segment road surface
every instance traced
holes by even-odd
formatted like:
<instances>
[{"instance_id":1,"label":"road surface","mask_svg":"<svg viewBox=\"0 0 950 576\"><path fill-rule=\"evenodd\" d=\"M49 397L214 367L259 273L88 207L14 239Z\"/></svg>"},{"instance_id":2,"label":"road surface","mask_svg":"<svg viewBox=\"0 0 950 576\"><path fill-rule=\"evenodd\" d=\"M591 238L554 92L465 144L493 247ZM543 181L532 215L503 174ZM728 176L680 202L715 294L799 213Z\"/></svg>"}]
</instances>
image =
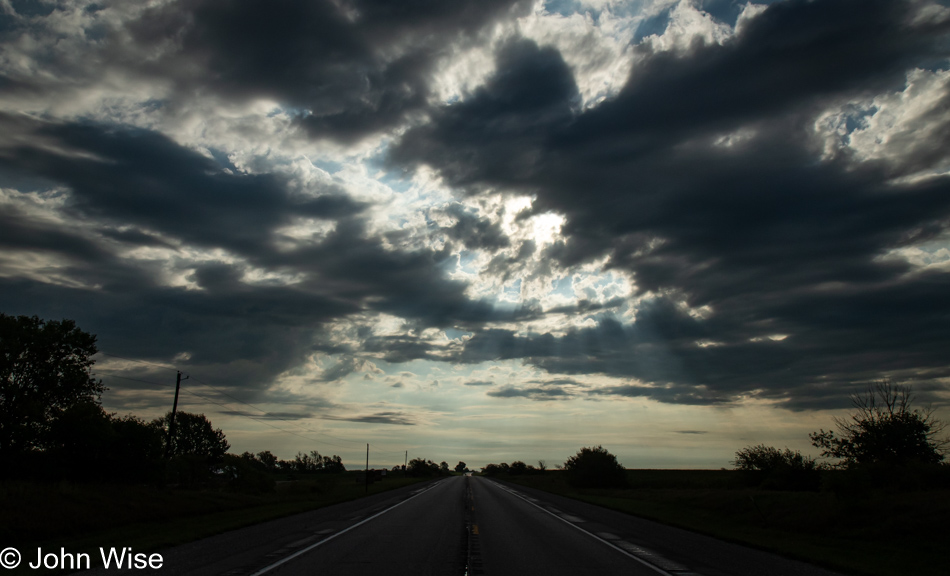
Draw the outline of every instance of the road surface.
<instances>
[{"instance_id":1,"label":"road surface","mask_svg":"<svg viewBox=\"0 0 950 576\"><path fill-rule=\"evenodd\" d=\"M186 576L359 576L368 575L405 576L506 575L544 574L548 575L713 576L834 576L833 572L565 498L480 477L451 477L420 486L410 487L242 529L163 551L164 566L157 570L97 570L103 576L125 572L139 575Z\"/></svg>"}]
</instances>

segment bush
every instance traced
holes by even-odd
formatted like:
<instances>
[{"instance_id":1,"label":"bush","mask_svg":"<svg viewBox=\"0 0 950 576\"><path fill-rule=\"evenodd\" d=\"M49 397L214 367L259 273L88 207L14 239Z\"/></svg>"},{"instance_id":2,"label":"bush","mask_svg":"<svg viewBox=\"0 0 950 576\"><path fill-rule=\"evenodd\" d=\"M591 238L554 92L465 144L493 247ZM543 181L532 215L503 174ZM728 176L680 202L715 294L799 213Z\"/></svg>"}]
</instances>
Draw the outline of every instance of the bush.
<instances>
[{"instance_id":1,"label":"bush","mask_svg":"<svg viewBox=\"0 0 950 576\"><path fill-rule=\"evenodd\" d=\"M761 444L736 451L736 458L732 463L746 478L748 484L768 489L801 491L806 490L815 491L819 489L821 484L821 466L811 457L802 455L799 451L793 451L787 448L783 450Z\"/></svg>"},{"instance_id":2,"label":"bush","mask_svg":"<svg viewBox=\"0 0 950 576\"><path fill-rule=\"evenodd\" d=\"M567 474L569 483L574 487L585 488L604 488L627 487L626 470L618 461L616 457L601 446L596 447L584 447L566 461L563 467Z\"/></svg>"}]
</instances>

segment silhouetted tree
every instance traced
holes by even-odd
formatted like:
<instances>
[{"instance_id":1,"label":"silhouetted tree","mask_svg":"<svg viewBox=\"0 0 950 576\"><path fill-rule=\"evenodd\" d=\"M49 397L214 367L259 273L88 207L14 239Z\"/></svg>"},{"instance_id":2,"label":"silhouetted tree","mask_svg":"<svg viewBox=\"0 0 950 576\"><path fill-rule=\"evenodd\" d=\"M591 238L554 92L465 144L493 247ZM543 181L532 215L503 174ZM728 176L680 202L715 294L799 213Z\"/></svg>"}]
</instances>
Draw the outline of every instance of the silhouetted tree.
<instances>
[{"instance_id":1,"label":"silhouetted tree","mask_svg":"<svg viewBox=\"0 0 950 576\"><path fill-rule=\"evenodd\" d=\"M732 463L745 477L750 484L778 490L818 490L821 480L820 474L821 466L812 458L786 448L782 450L762 444L741 449L736 452L736 458Z\"/></svg>"},{"instance_id":2,"label":"silhouetted tree","mask_svg":"<svg viewBox=\"0 0 950 576\"><path fill-rule=\"evenodd\" d=\"M594 488L623 487L627 485L626 472L622 465L618 462L616 457L601 446L595 447L585 447L579 450L577 454L569 458L564 464L564 469L567 473L569 483L575 487Z\"/></svg>"},{"instance_id":3,"label":"silhouetted tree","mask_svg":"<svg viewBox=\"0 0 950 576\"><path fill-rule=\"evenodd\" d=\"M528 467L524 462L520 461L514 461L509 467L508 473L512 475L521 475L526 473Z\"/></svg>"},{"instance_id":4,"label":"silhouetted tree","mask_svg":"<svg viewBox=\"0 0 950 576\"><path fill-rule=\"evenodd\" d=\"M222 430L213 428L211 422L202 414L194 414L180 411L176 413L174 438L170 439L172 443L170 453L176 455L186 455L215 460L224 456L230 447ZM151 424L162 432L164 441L167 442L169 425L171 420L171 411L163 417L155 420Z\"/></svg>"},{"instance_id":5,"label":"silhouetted tree","mask_svg":"<svg viewBox=\"0 0 950 576\"><path fill-rule=\"evenodd\" d=\"M268 471L273 472L277 470L278 458L268 450L258 452L257 458L264 466Z\"/></svg>"},{"instance_id":6,"label":"silhouetted tree","mask_svg":"<svg viewBox=\"0 0 950 576\"><path fill-rule=\"evenodd\" d=\"M899 467L907 465L933 465L942 461L947 440L938 437L945 425L933 417L932 410L911 409L913 396L908 388L885 380L868 387L864 394L851 396L855 411L848 419L834 418L838 432L821 430L810 435L813 445L822 449L821 456L840 459L835 466L848 468L867 466Z\"/></svg>"},{"instance_id":7,"label":"silhouetted tree","mask_svg":"<svg viewBox=\"0 0 950 576\"><path fill-rule=\"evenodd\" d=\"M80 330L72 320L46 321L34 316L10 316L0 313L0 456L48 448L51 427L72 406L98 403L104 388L101 381L92 377L90 370L95 361L90 358L97 352L96 336Z\"/></svg>"},{"instance_id":8,"label":"silhouetted tree","mask_svg":"<svg viewBox=\"0 0 950 576\"><path fill-rule=\"evenodd\" d=\"M329 473L341 473L346 471L345 467L340 456L335 455L333 456L323 456L323 461L322 472Z\"/></svg>"},{"instance_id":9,"label":"silhouetted tree","mask_svg":"<svg viewBox=\"0 0 950 576\"><path fill-rule=\"evenodd\" d=\"M458 473L463 473L467 470L467 466L465 462L459 461L459 463L455 466L454 470Z\"/></svg>"},{"instance_id":10,"label":"silhouetted tree","mask_svg":"<svg viewBox=\"0 0 950 576\"><path fill-rule=\"evenodd\" d=\"M408 468L408 474L412 476L432 476L440 474L440 466L429 460L425 460L421 458L416 458L409 461Z\"/></svg>"}]
</instances>

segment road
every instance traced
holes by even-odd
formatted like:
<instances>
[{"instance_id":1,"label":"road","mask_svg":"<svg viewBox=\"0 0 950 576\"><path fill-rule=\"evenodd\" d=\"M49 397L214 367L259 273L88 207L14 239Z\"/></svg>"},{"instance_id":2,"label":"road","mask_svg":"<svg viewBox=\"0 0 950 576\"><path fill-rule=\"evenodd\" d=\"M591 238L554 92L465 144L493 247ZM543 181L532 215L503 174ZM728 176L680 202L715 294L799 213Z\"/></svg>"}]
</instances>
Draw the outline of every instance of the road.
<instances>
[{"instance_id":1,"label":"road","mask_svg":"<svg viewBox=\"0 0 950 576\"><path fill-rule=\"evenodd\" d=\"M164 564L160 570L124 570L138 575L193 576L411 575L424 576L543 574L547 575L714 576L835 576L830 571L557 496L478 477L450 477L422 486L406 488L242 529L164 551ZM121 572L113 569L93 571L104 576Z\"/></svg>"}]
</instances>

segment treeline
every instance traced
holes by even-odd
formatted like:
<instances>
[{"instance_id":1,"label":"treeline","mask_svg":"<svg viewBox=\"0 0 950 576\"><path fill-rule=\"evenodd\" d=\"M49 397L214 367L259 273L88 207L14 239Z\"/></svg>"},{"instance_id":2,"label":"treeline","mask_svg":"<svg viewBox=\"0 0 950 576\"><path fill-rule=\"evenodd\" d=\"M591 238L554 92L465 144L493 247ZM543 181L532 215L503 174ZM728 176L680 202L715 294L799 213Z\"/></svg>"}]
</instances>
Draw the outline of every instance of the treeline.
<instances>
[{"instance_id":1,"label":"treeline","mask_svg":"<svg viewBox=\"0 0 950 576\"><path fill-rule=\"evenodd\" d=\"M765 489L799 491L814 491L826 489L838 493L855 494L875 489L912 490L950 487L950 465L944 462L948 440L941 435L946 425L934 417L932 410L912 408L913 396L909 388L884 380L869 386L865 393L852 396L853 412L846 418L834 419L836 430L820 430L809 435L813 446L820 449L822 461L796 450L782 449L762 444L739 449L732 463L749 485Z\"/></svg>"},{"instance_id":2,"label":"treeline","mask_svg":"<svg viewBox=\"0 0 950 576\"><path fill-rule=\"evenodd\" d=\"M120 416L106 412L99 402L105 386L91 375L92 356L97 353L95 336L81 331L72 320L47 321L34 317L0 315L0 463L0 478L49 481L59 480L167 484L182 486L205 486L214 484L255 491L274 489L273 472L314 473L340 473L346 470L339 456L322 456L318 452L300 453L292 460L280 460L269 451L232 455L225 434L203 415L179 411L148 422L134 415Z\"/></svg>"},{"instance_id":3,"label":"treeline","mask_svg":"<svg viewBox=\"0 0 950 576\"><path fill-rule=\"evenodd\" d=\"M583 447L575 455L568 458L560 468L566 475L569 483L576 488L624 488L628 486L626 470L613 454L599 445L595 447ZM506 463L496 464L489 464L482 468L482 474L489 476L504 474L516 476L521 475L538 475L546 471L546 465L544 461L538 461L538 467L528 465L521 461L515 461L510 465Z\"/></svg>"},{"instance_id":4,"label":"treeline","mask_svg":"<svg viewBox=\"0 0 950 576\"><path fill-rule=\"evenodd\" d=\"M246 451L240 455L241 459L260 470L273 473L341 473L346 471L340 456L322 456L318 451L313 450L308 454L299 451L293 460L280 460L268 450L254 454Z\"/></svg>"},{"instance_id":5,"label":"treeline","mask_svg":"<svg viewBox=\"0 0 950 576\"><path fill-rule=\"evenodd\" d=\"M450 475L450 470L447 462L442 461L439 465L430 460L419 458L415 458L409 461L405 471L409 476L420 477L439 476ZM392 468L394 472L403 469L399 465Z\"/></svg>"},{"instance_id":6,"label":"treeline","mask_svg":"<svg viewBox=\"0 0 950 576\"><path fill-rule=\"evenodd\" d=\"M500 474L518 475L539 474L546 470L545 464L540 460L537 467L526 464L521 461L515 461L510 464L503 462L499 464L490 463L481 469L482 475L492 476Z\"/></svg>"}]
</instances>

